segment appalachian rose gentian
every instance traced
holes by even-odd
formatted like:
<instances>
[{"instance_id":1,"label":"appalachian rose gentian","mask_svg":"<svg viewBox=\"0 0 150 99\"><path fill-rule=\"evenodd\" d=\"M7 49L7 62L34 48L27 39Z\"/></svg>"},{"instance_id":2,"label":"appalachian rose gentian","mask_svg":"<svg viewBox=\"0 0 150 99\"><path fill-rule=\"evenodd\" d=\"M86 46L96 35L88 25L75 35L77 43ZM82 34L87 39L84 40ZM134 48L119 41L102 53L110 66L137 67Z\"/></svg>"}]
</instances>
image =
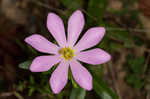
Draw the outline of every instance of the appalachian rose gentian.
<instances>
[{"instance_id":1,"label":"appalachian rose gentian","mask_svg":"<svg viewBox=\"0 0 150 99\"><path fill-rule=\"evenodd\" d=\"M68 24L68 32L67 41L65 34L64 25L60 17L53 13L49 13L48 15L47 22L47 27L51 34L55 39L57 42L59 46L56 45L50 42L42 36L38 34L34 34L29 37L25 38L25 42L29 44L34 48L40 52L51 54L49 55L39 56L34 59L29 69L33 72L42 72L47 71L54 65L59 63L58 67L56 69L52 74L49 82L53 92L56 94L60 92L64 87L67 83L68 77L68 72L69 66L70 66L74 80L83 88L87 90L91 90L92 88L92 77L85 67L82 66L79 61L85 62L86 63L95 65L100 64L102 64L110 60L111 56L106 52L102 49L96 48L90 50L84 51L85 50L94 46L99 43L99 41L103 38L105 31L106 30L102 27L94 27L88 30L79 41L76 45L76 42L84 26L84 17L81 11L77 10L72 15L69 19Z\"/></svg>"}]
</instances>

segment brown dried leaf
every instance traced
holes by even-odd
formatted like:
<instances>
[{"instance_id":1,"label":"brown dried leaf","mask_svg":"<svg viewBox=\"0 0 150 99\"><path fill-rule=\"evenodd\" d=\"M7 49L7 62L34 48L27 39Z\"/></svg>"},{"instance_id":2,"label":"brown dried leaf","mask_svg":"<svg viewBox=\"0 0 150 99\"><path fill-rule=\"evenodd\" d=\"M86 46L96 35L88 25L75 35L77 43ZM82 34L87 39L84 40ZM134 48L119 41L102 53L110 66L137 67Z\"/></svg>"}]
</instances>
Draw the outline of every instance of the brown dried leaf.
<instances>
[{"instance_id":1,"label":"brown dried leaf","mask_svg":"<svg viewBox=\"0 0 150 99\"><path fill-rule=\"evenodd\" d=\"M140 10L144 13L144 15L148 17L149 19L150 17L150 0L140 0L139 5Z\"/></svg>"}]
</instances>

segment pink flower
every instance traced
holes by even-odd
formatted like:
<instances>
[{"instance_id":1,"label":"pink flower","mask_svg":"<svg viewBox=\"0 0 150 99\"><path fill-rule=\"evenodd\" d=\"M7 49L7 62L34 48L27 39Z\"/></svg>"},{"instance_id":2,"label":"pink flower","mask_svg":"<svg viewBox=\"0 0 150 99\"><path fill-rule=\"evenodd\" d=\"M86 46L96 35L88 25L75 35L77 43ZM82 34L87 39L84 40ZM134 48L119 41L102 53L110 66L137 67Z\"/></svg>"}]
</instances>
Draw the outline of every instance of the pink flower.
<instances>
[{"instance_id":1,"label":"pink flower","mask_svg":"<svg viewBox=\"0 0 150 99\"><path fill-rule=\"evenodd\" d=\"M53 13L49 13L48 15L47 22L47 27L51 34L56 40L57 41L59 46L56 45L50 42L42 36L38 34L34 34L31 36L26 38L25 41L29 44L34 48L40 52L51 54L49 55L39 56L34 59L29 69L33 72L42 72L47 71L54 65L59 63L58 67L56 69L52 74L49 82L53 92L57 94L58 93L62 90L67 83L68 77L68 73L69 65L72 72L72 74L76 82L83 88L87 90L91 90L92 88L92 77L91 75L86 68L81 65L79 61L85 62L86 63L95 65L100 64L102 64L110 60L111 56L108 53L101 49L97 48L85 51L83 51L94 46L98 44L101 39L103 38L105 31L106 30L102 27L94 27L88 30L79 41L77 44L76 42L84 26L84 17L81 11L77 10L72 15L69 19L68 24L68 35L66 40L64 25L60 17Z\"/></svg>"}]
</instances>

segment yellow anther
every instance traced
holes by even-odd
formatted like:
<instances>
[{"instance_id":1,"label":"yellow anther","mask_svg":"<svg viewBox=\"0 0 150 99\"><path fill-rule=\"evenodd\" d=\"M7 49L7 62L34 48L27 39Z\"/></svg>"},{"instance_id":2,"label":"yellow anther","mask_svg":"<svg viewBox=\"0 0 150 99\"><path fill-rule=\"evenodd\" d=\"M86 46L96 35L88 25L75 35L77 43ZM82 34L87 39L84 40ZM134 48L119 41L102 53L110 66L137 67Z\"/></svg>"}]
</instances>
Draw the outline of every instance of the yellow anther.
<instances>
[{"instance_id":1,"label":"yellow anther","mask_svg":"<svg viewBox=\"0 0 150 99\"><path fill-rule=\"evenodd\" d=\"M69 47L64 47L66 48L61 48L59 51L59 52L61 55L61 57L68 61L69 60L71 60L74 56L74 50Z\"/></svg>"}]
</instances>

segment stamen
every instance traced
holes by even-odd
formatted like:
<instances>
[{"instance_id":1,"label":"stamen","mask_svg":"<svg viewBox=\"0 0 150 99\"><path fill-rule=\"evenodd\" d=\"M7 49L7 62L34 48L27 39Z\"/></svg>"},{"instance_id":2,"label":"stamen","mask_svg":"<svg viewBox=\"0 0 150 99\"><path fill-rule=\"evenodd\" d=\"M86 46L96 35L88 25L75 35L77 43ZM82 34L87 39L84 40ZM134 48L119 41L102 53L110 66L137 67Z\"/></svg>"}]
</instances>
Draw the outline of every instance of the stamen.
<instances>
[{"instance_id":1,"label":"stamen","mask_svg":"<svg viewBox=\"0 0 150 99\"><path fill-rule=\"evenodd\" d=\"M68 61L69 60L71 60L74 56L74 50L69 47L65 48L67 47L63 48L62 47L59 51L59 52L62 56L61 57Z\"/></svg>"}]
</instances>

